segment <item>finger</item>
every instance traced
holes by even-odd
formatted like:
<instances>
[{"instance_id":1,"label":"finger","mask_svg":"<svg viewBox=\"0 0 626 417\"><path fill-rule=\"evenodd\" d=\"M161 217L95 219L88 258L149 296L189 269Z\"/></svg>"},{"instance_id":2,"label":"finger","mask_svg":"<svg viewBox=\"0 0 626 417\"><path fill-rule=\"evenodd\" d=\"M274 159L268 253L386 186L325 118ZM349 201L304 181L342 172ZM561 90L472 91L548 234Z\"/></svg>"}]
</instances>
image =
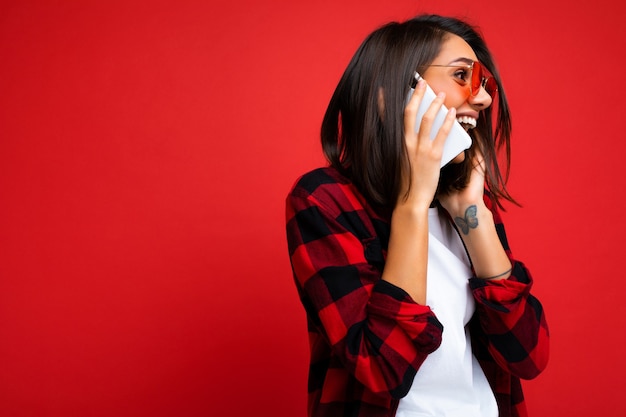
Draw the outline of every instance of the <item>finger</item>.
<instances>
[{"instance_id":1,"label":"finger","mask_svg":"<svg viewBox=\"0 0 626 417\"><path fill-rule=\"evenodd\" d=\"M443 105L445 98L445 92L440 92L435 98L424 114L422 118L419 133L418 135L419 139L426 139L430 140L430 136L433 125L438 112Z\"/></svg>"},{"instance_id":2,"label":"finger","mask_svg":"<svg viewBox=\"0 0 626 417\"><path fill-rule=\"evenodd\" d=\"M433 146L442 148L452 128L452 127L456 120L456 109L453 107L449 109L443 122L433 141Z\"/></svg>"},{"instance_id":3,"label":"finger","mask_svg":"<svg viewBox=\"0 0 626 417\"><path fill-rule=\"evenodd\" d=\"M411 97L405 109L404 115L404 119L405 131L410 137L414 136L415 130L416 117L418 112L419 107L424 95L426 87L426 83L423 79L419 79L417 84Z\"/></svg>"}]
</instances>

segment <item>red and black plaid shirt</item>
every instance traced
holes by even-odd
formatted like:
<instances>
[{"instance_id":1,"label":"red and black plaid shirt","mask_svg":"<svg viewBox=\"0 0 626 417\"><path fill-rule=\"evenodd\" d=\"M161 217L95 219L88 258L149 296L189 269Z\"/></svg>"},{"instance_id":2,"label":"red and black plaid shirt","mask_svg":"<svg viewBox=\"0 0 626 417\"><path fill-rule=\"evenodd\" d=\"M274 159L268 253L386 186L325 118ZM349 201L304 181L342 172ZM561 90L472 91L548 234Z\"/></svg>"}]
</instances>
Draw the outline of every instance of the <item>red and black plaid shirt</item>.
<instances>
[{"instance_id":1,"label":"red and black plaid shirt","mask_svg":"<svg viewBox=\"0 0 626 417\"><path fill-rule=\"evenodd\" d=\"M332 168L320 168L305 175L299 179L287 197L286 222L289 252L296 285L307 316L311 355L308 384L308 415L312 417L394 416L400 398L406 395L421 364L441 343L442 325L429 307L415 303L406 292L381 278L390 231L390 211L372 208L349 180ZM469 284L476 302L476 311L469 325L474 351L495 393L501 417L527 416L519 378L529 379L538 375L546 365L548 354L548 330L541 303L529 293L533 281L525 266L512 258L498 211L487 196L487 205L493 213L500 239L513 264L512 276L506 280L488 281L470 277Z\"/></svg>"}]
</instances>

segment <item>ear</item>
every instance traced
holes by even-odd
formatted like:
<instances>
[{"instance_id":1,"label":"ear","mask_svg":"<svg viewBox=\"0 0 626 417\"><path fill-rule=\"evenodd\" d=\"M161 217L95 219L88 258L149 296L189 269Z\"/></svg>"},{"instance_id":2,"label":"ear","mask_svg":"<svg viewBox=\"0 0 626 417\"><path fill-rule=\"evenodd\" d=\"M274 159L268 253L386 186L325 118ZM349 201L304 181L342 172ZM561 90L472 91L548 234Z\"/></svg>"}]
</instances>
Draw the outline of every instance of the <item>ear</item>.
<instances>
[{"instance_id":1,"label":"ear","mask_svg":"<svg viewBox=\"0 0 626 417\"><path fill-rule=\"evenodd\" d=\"M384 96L384 92L382 87L379 87L378 91L377 100L378 110L381 121L384 121L385 111Z\"/></svg>"}]
</instances>

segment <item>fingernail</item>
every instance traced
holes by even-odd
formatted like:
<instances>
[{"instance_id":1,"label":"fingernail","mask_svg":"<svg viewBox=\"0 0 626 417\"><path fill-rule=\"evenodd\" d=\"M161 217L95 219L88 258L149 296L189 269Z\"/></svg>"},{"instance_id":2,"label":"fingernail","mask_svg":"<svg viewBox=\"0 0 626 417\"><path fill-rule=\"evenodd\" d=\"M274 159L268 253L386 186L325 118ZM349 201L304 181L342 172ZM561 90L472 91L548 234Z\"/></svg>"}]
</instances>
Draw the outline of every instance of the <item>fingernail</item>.
<instances>
[{"instance_id":1,"label":"fingernail","mask_svg":"<svg viewBox=\"0 0 626 417\"><path fill-rule=\"evenodd\" d=\"M444 92L440 92L436 95L440 98L444 98L445 97L445 93Z\"/></svg>"}]
</instances>

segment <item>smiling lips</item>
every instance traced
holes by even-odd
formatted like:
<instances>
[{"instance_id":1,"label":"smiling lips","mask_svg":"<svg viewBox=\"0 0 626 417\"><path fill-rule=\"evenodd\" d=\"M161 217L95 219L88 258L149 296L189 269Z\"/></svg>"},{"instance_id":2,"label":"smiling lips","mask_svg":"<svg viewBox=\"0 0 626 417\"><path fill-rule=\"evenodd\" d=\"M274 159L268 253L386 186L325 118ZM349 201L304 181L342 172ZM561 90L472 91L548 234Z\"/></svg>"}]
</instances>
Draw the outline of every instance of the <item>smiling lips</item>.
<instances>
[{"instance_id":1,"label":"smiling lips","mask_svg":"<svg viewBox=\"0 0 626 417\"><path fill-rule=\"evenodd\" d=\"M467 130L475 128L477 123L475 118L468 116L461 116L457 118L457 121Z\"/></svg>"}]
</instances>

